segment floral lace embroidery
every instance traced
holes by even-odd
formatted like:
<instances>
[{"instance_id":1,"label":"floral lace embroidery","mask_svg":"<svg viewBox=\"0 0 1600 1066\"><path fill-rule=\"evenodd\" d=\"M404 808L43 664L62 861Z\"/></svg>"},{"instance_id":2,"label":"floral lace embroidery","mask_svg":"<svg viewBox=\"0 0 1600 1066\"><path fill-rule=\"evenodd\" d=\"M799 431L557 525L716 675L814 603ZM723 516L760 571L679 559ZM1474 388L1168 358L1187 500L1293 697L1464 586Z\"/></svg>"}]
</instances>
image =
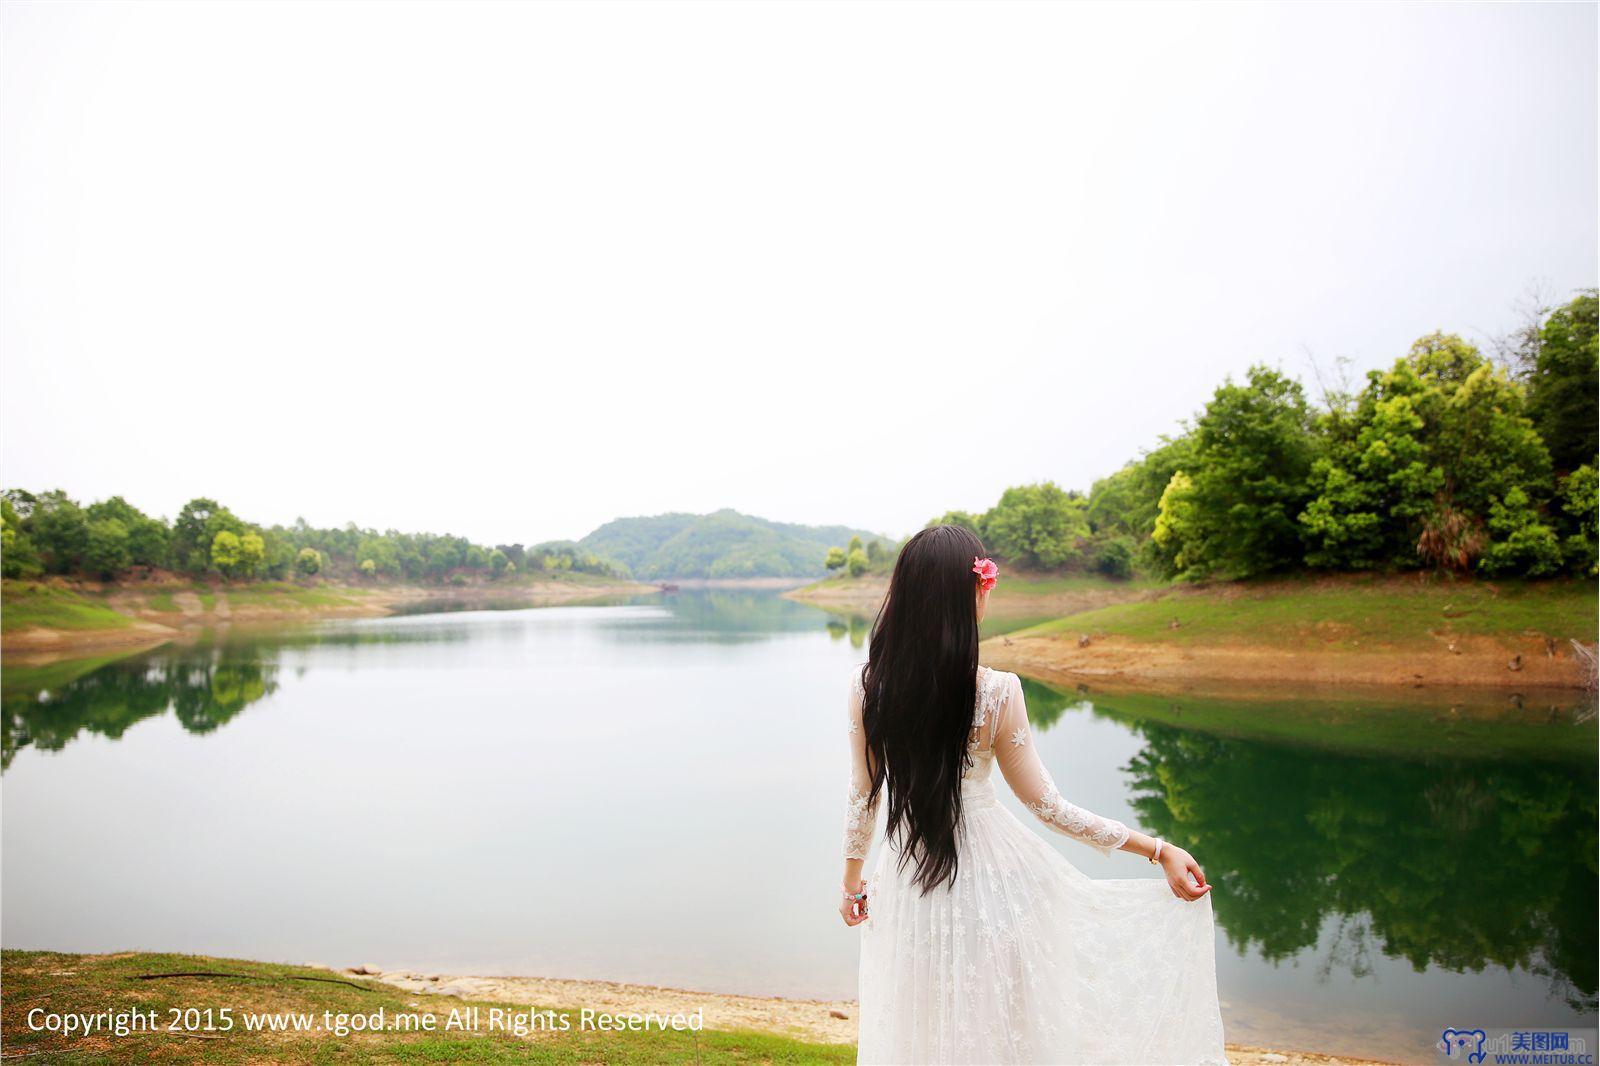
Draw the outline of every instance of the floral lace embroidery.
<instances>
[{"instance_id":1,"label":"floral lace embroidery","mask_svg":"<svg viewBox=\"0 0 1600 1066\"><path fill-rule=\"evenodd\" d=\"M865 859L870 849L875 819L875 808L869 807L868 796L852 783L848 795L845 825L843 857L849 859Z\"/></svg>"},{"instance_id":2,"label":"floral lace embroidery","mask_svg":"<svg viewBox=\"0 0 1600 1066\"><path fill-rule=\"evenodd\" d=\"M862 747L864 743L859 739L852 739L853 765L847 802L844 832L843 855L846 859L865 859L870 851L876 820L876 804L869 806L866 789L870 789ZM864 700L864 682L862 669L857 668L852 677L850 702L848 708L847 732L853 738L859 738L861 731L860 715Z\"/></svg>"},{"instance_id":3,"label":"floral lace embroidery","mask_svg":"<svg viewBox=\"0 0 1600 1066\"><path fill-rule=\"evenodd\" d=\"M1053 830L1106 851L1118 849L1128 840L1129 830L1123 823L1096 815L1067 801L1057 789L1047 770L1041 770L1044 792L1030 808L1037 817Z\"/></svg>"},{"instance_id":4,"label":"floral lace embroidery","mask_svg":"<svg viewBox=\"0 0 1600 1066\"><path fill-rule=\"evenodd\" d=\"M994 713L1001 698L1004 694L1004 687L996 682L1002 676L992 669L984 667L976 685L975 716L972 728L975 732L981 729Z\"/></svg>"},{"instance_id":5,"label":"floral lace embroidery","mask_svg":"<svg viewBox=\"0 0 1600 1066\"><path fill-rule=\"evenodd\" d=\"M1028 734L1023 730L1020 728L1013 730L1010 740L1013 745L1018 747L1025 746L1028 742Z\"/></svg>"}]
</instances>

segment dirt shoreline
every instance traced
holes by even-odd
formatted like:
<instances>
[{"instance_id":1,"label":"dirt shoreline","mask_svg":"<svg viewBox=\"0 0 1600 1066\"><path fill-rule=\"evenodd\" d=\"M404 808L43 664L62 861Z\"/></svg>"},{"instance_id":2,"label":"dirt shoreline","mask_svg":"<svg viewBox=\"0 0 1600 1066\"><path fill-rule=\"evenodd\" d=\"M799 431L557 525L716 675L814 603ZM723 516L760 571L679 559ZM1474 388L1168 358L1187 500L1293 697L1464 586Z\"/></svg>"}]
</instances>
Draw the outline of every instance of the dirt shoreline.
<instances>
[{"instance_id":1,"label":"dirt shoreline","mask_svg":"<svg viewBox=\"0 0 1600 1066\"><path fill-rule=\"evenodd\" d=\"M702 1011L706 1028L720 1030L752 1030L828 1043L854 1044L857 1037L857 1003L852 1000L811 1000L715 993L620 982L523 977L445 975L428 971L396 970L386 971L374 966L358 966L339 972L367 976L409 992L538 1007L580 1007L609 1012L668 1013ZM1373 1066L1382 1060L1334 1056L1316 1052L1228 1044L1231 1061L1239 1066L1286 1064L1293 1066Z\"/></svg>"},{"instance_id":2,"label":"dirt shoreline","mask_svg":"<svg viewBox=\"0 0 1600 1066\"><path fill-rule=\"evenodd\" d=\"M659 586L628 581L595 583L554 580L507 586L432 587L409 585L348 586L319 584L314 590L345 598L344 602L312 605L290 604L283 606L230 602L228 586L213 586L211 607L207 608L192 587L173 591L158 585L115 587L106 595L106 605L131 620L127 626L102 629L66 629L30 627L6 633L0 643L5 660L45 658L155 646L194 635L207 628L317 621L340 618L381 617L394 614L404 607L434 601L462 606L487 605L553 606L610 596L660 593ZM166 592L178 608L176 612L149 610L145 597Z\"/></svg>"},{"instance_id":3,"label":"dirt shoreline","mask_svg":"<svg viewBox=\"0 0 1600 1066\"><path fill-rule=\"evenodd\" d=\"M1366 651L1289 649L1260 644L1228 643L1190 645L1146 642L1083 633L990 638L981 644L981 660L996 668L1065 683L1088 683L1105 689L1134 688L1168 689L1175 685L1200 683L1225 684L1373 685L1407 689L1440 686L1505 690L1582 689L1588 686L1589 668L1570 645L1549 646L1542 636L1528 635L1496 639L1457 637L1432 647Z\"/></svg>"}]
</instances>

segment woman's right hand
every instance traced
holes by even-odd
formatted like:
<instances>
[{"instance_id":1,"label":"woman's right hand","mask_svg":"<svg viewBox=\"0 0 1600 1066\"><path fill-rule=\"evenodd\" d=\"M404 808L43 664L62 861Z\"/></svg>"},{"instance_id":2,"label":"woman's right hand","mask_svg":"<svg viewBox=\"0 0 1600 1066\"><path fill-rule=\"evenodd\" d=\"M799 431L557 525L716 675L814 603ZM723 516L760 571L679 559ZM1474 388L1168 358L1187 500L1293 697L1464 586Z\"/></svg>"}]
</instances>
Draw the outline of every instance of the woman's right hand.
<instances>
[{"instance_id":1,"label":"woman's right hand","mask_svg":"<svg viewBox=\"0 0 1600 1066\"><path fill-rule=\"evenodd\" d=\"M1210 891L1210 887L1201 868L1192 855L1182 848L1171 844L1163 843L1159 862L1167 878L1170 890L1181 900L1192 901L1200 899Z\"/></svg>"},{"instance_id":2,"label":"woman's right hand","mask_svg":"<svg viewBox=\"0 0 1600 1066\"><path fill-rule=\"evenodd\" d=\"M862 879L853 894L849 889L842 889L840 906L839 911L846 925L852 927L866 921L868 917L868 900L865 896L867 889L867 881ZM862 898L858 900L848 898L855 893L863 894Z\"/></svg>"}]
</instances>

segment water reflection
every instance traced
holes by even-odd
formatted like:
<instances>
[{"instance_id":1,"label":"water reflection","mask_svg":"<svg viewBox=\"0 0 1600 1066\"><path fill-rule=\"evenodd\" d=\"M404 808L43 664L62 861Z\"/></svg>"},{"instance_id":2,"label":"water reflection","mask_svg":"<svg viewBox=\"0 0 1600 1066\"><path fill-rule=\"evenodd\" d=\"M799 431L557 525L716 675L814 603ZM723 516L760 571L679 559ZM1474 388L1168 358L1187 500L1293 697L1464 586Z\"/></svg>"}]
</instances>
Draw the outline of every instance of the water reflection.
<instances>
[{"instance_id":1,"label":"water reflection","mask_svg":"<svg viewBox=\"0 0 1600 1066\"><path fill-rule=\"evenodd\" d=\"M1495 965L1544 975L1570 1007L1594 1010L1596 986L1596 813L1594 773L1535 764L1433 760L1416 762L1338 755L1200 734L1144 723L1137 728L1149 745L1130 766L1139 794L1133 804L1154 832L1191 842L1220 888L1213 902L1219 922L1236 946L1254 946L1269 960L1285 959L1316 944L1326 918L1343 919L1338 953L1324 965L1346 967L1357 977L1370 970L1373 951L1406 959L1418 972L1431 965L1459 973Z\"/></svg>"},{"instance_id":2,"label":"water reflection","mask_svg":"<svg viewBox=\"0 0 1600 1066\"><path fill-rule=\"evenodd\" d=\"M1371 975L1377 955L1406 960L1417 973L1432 968L1471 974L1492 967L1526 971L1548 981L1550 996L1577 1012L1595 1012L1597 984L1597 819L1593 729L1569 724L1582 707L1558 707L1564 722L1550 729L1480 714L1455 753L1439 754L1441 727L1428 712L1409 707L1409 727L1420 721L1432 734L1390 726L1385 756L1339 750L1341 737L1320 735L1314 714L1364 717L1369 728L1343 742L1361 748L1371 743L1372 724L1395 718L1384 705L1219 705L1207 700L1082 695L1024 682L1035 726L1047 731L1072 709L1121 722L1144 738L1143 748L1126 767L1141 824L1156 834L1183 842L1205 861L1217 919L1231 944L1275 963L1315 950L1330 926L1336 931L1318 965L1323 978L1338 969L1357 979ZM1277 718L1280 733L1303 732L1303 744L1234 737L1152 720L1155 707L1213 726L1247 711L1257 719ZM1456 722L1472 710L1455 706Z\"/></svg>"},{"instance_id":3,"label":"water reflection","mask_svg":"<svg viewBox=\"0 0 1600 1066\"><path fill-rule=\"evenodd\" d=\"M161 653L108 664L61 683L59 671L43 674L9 670L3 698L4 717L0 724L0 768L8 768L20 748L30 745L46 751L59 751L83 732L116 739L137 722L170 711L188 733L203 734L215 730L276 689L277 664L244 649L208 649L183 653Z\"/></svg>"},{"instance_id":4,"label":"water reflection","mask_svg":"<svg viewBox=\"0 0 1600 1066\"><path fill-rule=\"evenodd\" d=\"M871 623L865 616L854 614L845 618L831 615L825 623L825 627L830 637L836 641L847 639L853 648L863 649L869 640Z\"/></svg>"}]
</instances>

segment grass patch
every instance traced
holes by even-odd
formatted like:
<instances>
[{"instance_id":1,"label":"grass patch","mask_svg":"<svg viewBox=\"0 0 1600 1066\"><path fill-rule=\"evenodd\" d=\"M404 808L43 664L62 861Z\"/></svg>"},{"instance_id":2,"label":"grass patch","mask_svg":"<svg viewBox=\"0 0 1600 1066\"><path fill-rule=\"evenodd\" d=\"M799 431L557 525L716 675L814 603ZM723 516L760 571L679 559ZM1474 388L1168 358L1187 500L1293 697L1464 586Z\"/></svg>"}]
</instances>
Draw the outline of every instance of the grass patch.
<instances>
[{"instance_id":1,"label":"grass patch","mask_svg":"<svg viewBox=\"0 0 1600 1066\"><path fill-rule=\"evenodd\" d=\"M0 958L0 974L6 993L1 1013L5 1050L43 1056L58 1062L169 1062L232 1063L264 1061L371 1062L674 1063L847 1063L856 1059L853 1046L810 1043L766 1034L739 1032L581 1032L576 1011L550 1005L570 1022L571 1029L520 1036L501 1032L442 1031L451 1010L477 1006L486 1027L491 1004L408 992L370 980L303 967L167 954L74 955L49 952L7 951ZM26 1013L35 1008L50 1011L155 1010L162 1028L156 1034L74 1037L30 1031ZM438 1030L358 1033L341 1037L322 1027L323 1012L371 1015L382 1008L385 1016L429 1014L437 1018ZM316 1015L316 1028L300 1032L245 1032L243 1013ZM196 1026L203 1025L207 1010L218 1027L222 1008L231 1009L235 1028L186 1037L165 1032L173 1010L190 1011ZM140 980L141 974L217 971L233 976Z\"/></svg>"},{"instance_id":2,"label":"grass patch","mask_svg":"<svg viewBox=\"0 0 1600 1066\"><path fill-rule=\"evenodd\" d=\"M98 601L78 593L42 583L16 580L5 580L0 586L0 631L11 632L33 627L43 627L62 630L87 630L123 628L132 624L132 620Z\"/></svg>"},{"instance_id":3,"label":"grass patch","mask_svg":"<svg viewBox=\"0 0 1600 1066\"><path fill-rule=\"evenodd\" d=\"M158 592L149 594L145 598L145 608L151 611L165 613L179 613L182 609L177 605L172 592Z\"/></svg>"},{"instance_id":4,"label":"grass patch","mask_svg":"<svg viewBox=\"0 0 1600 1066\"><path fill-rule=\"evenodd\" d=\"M1226 643L1268 643L1283 647L1354 648L1376 644L1399 646L1432 644L1438 635L1508 636L1531 633L1592 643L1596 638L1596 585L1586 580L1489 582L1485 581L1381 577L1242 582L1195 588L1174 588L1154 598L1088 610L1018 631L1023 636L1080 633L1114 635L1142 641L1184 644Z\"/></svg>"},{"instance_id":5,"label":"grass patch","mask_svg":"<svg viewBox=\"0 0 1600 1066\"><path fill-rule=\"evenodd\" d=\"M345 606L353 602L340 590L336 591L326 587L307 587L287 582L262 582L248 585L228 586L223 590L231 607L263 607L277 610L290 609L312 609L330 606Z\"/></svg>"}]
</instances>

